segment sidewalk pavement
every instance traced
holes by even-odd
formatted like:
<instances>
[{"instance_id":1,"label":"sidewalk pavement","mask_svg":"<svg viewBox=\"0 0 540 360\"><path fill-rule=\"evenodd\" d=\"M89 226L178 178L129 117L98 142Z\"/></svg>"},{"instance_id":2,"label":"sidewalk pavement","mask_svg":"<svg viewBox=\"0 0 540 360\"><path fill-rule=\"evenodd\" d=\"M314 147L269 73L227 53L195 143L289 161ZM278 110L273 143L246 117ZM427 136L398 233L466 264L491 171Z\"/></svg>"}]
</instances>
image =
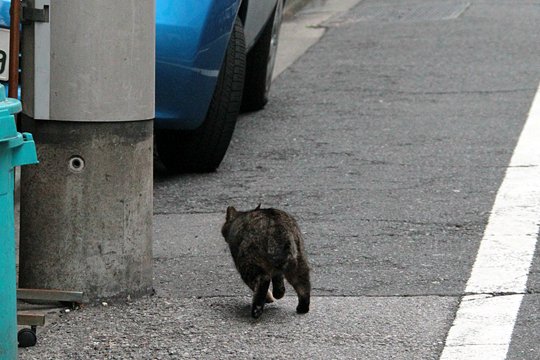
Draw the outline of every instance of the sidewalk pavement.
<instances>
[{"instance_id":1,"label":"sidewalk pavement","mask_svg":"<svg viewBox=\"0 0 540 360\"><path fill-rule=\"evenodd\" d=\"M285 5L284 12L284 16L286 20L291 18L299 11L305 6L313 0L287 0Z\"/></svg>"}]
</instances>

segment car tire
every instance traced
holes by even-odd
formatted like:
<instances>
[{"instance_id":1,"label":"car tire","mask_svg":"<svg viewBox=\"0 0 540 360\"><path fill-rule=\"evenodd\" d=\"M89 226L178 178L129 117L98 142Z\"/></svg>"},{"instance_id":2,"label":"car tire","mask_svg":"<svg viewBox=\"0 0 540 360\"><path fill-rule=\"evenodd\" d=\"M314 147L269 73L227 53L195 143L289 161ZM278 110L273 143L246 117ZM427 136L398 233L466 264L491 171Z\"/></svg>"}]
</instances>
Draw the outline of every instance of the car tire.
<instances>
[{"instance_id":1,"label":"car tire","mask_svg":"<svg viewBox=\"0 0 540 360\"><path fill-rule=\"evenodd\" d=\"M156 130L156 145L158 156L169 172L174 173L200 173L213 172L218 168L224 157L232 137L240 109L245 75L246 49L243 28L241 21L236 19L222 66L220 70L216 85L205 120L201 126L194 130L170 130L160 129Z\"/></svg>"},{"instance_id":2,"label":"car tire","mask_svg":"<svg viewBox=\"0 0 540 360\"><path fill-rule=\"evenodd\" d=\"M244 86L244 96L242 102L242 111L257 111L263 109L268 101L268 97L272 80L272 75L274 68L277 50L280 29L283 17L283 0L278 0L272 16L268 20L259 37L247 56L246 71L246 78Z\"/></svg>"}]
</instances>

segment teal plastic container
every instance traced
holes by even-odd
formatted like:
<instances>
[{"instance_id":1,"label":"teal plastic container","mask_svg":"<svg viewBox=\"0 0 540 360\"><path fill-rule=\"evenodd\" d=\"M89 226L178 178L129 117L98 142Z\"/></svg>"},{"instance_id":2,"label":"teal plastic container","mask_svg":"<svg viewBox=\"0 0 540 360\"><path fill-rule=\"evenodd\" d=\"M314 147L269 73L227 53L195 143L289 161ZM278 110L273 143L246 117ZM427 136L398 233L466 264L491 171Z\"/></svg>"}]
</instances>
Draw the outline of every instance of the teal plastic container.
<instances>
[{"instance_id":1,"label":"teal plastic container","mask_svg":"<svg viewBox=\"0 0 540 360\"><path fill-rule=\"evenodd\" d=\"M17 321L16 298L16 261L14 211L14 168L18 166L37 163L37 156L34 142L31 134L17 132L15 120L13 115L21 111L21 103L16 99L6 98L3 85L0 84L0 360L17 359Z\"/></svg>"}]
</instances>

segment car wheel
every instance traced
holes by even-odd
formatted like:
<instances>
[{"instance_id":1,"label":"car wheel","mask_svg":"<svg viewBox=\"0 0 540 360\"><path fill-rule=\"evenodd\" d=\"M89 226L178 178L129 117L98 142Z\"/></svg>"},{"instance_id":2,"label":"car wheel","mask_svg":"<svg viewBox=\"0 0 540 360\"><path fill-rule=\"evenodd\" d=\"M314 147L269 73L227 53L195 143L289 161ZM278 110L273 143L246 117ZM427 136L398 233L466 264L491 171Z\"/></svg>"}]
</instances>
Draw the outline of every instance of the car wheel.
<instances>
[{"instance_id":1,"label":"car wheel","mask_svg":"<svg viewBox=\"0 0 540 360\"><path fill-rule=\"evenodd\" d=\"M261 110L268 103L268 97L272 80L272 75L275 63L279 38L279 34L283 16L283 0L278 0L272 16L270 18L264 28L259 38L248 54L246 69L246 79L244 87L244 96L242 102L242 111L254 111Z\"/></svg>"},{"instance_id":2,"label":"car wheel","mask_svg":"<svg viewBox=\"0 0 540 360\"><path fill-rule=\"evenodd\" d=\"M202 125L194 130L168 130L162 129L156 131L156 144L158 156L169 172L176 173L201 173L215 171L219 166L225 154L231 140L240 108L245 74L245 42L242 22L238 18L235 23L210 105L205 119Z\"/></svg>"}]
</instances>

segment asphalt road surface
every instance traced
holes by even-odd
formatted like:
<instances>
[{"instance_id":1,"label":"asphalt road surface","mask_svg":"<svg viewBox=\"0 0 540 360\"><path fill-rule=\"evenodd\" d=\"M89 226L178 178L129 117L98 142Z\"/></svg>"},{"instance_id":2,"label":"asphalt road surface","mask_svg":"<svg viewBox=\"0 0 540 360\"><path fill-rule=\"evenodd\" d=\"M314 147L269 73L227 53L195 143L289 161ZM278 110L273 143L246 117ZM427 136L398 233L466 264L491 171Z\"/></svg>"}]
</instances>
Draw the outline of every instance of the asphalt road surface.
<instances>
[{"instance_id":1,"label":"asphalt road surface","mask_svg":"<svg viewBox=\"0 0 540 360\"><path fill-rule=\"evenodd\" d=\"M18 351L21 359L179 359L440 359L540 359L540 259L536 245L540 215L539 146L538 126L522 127L540 123L540 110L531 109L540 81L540 3L532 1L504 0L439 1L363 0L350 10L313 25L326 31L323 37L275 80L267 109L240 117L228 154L216 174L170 177L157 168L155 179L154 228L155 296L63 313L40 331L38 346ZM289 287L286 298L268 306L259 321L249 318L250 293L237 274L219 231L229 204L244 210L259 205L277 207L294 214L303 230L312 270L313 294L311 313L296 315L296 297ZM324 8L314 7L298 15L297 22ZM516 203L511 201L518 188L522 195ZM490 238L503 239L490 249ZM502 285L496 282L508 276L512 280Z\"/></svg>"}]
</instances>

